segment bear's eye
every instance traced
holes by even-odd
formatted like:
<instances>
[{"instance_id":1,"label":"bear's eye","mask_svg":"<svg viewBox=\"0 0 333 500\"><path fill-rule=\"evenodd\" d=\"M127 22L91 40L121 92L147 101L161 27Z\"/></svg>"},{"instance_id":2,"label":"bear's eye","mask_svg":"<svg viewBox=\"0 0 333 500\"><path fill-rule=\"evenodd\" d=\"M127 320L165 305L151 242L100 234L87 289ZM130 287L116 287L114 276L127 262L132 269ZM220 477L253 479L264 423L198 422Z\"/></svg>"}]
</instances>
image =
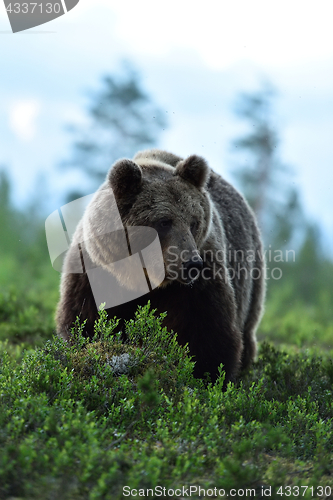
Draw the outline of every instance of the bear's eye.
<instances>
[{"instance_id":1,"label":"bear's eye","mask_svg":"<svg viewBox=\"0 0 333 500\"><path fill-rule=\"evenodd\" d=\"M172 224L172 220L170 219L160 219L162 220L158 221L158 226L161 228L165 229L170 228Z\"/></svg>"}]
</instances>

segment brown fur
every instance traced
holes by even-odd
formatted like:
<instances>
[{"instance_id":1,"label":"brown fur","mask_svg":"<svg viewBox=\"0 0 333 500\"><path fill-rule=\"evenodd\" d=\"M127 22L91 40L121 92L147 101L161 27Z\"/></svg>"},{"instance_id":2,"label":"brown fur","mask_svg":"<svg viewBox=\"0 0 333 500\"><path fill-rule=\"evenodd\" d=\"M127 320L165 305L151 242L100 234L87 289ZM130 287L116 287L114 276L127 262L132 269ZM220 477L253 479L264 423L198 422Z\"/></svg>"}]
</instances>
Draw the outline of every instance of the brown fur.
<instances>
[{"instance_id":1,"label":"brown fur","mask_svg":"<svg viewBox=\"0 0 333 500\"><path fill-rule=\"evenodd\" d=\"M86 273L70 274L67 270L79 242L88 266L101 266L108 271L107 260L111 250L105 239L97 237L96 225L101 229L107 222L107 214L103 209L108 190L106 188L111 186L116 199L123 226L151 226L158 232L163 254L166 276L162 284L148 294L109 310L110 316L116 316L125 320L132 318L138 306L150 300L153 308L160 312L167 311L165 325L176 332L180 345L187 343L196 363L195 375L200 377L209 371L212 381L216 379L220 363L224 364L227 380L234 379L240 368L248 366L256 354L256 329L262 313L265 290L261 240L253 213L241 195L228 183L208 167L203 158L193 155L184 160L173 154L157 150L139 152L132 160L119 160L111 169L104 184L97 193L78 227L65 261L61 285L61 296L57 312L57 332L68 339L71 326L77 315L87 320L85 334L91 337L97 310ZM185 271L192 267L200 269L199 277L193 282ZM252 279L249 273L256 267L261 274L260 278ZM243 258L250 251L253 259Z\"/></svg>"}]
</instances>

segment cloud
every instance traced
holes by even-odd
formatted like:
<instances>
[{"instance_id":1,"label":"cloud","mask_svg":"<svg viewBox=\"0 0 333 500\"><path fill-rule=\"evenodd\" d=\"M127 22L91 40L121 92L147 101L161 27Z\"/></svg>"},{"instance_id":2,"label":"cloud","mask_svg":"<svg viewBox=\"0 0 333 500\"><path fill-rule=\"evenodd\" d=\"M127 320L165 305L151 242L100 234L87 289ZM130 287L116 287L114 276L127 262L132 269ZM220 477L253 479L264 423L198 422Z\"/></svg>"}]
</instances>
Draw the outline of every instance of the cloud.
<instances>
[{"instance_id":1,"label":"cloud","mask_svg":"<svg viewBox=\"0 0 333 500\"><path fill-rule=\"evenodd\" d=\"M333 53L331 38L332 1L328 0L319 0L315 3L302 0L271 2L264 0L239 0L235 2L216 0L208 0L204 3L187 0L170 0L164 3L153 0L130 0L123 2L116 0L95 0L94 5L97 11L99 6L108 4L116 19L115 35L128 45L130 52L160 56L164 56L171 50L194 49L210 68L223 70L238 61L249 60L256 64L262 64L266 67L291 66L295 64L307 64L309 60L326 59L332 57Z\"/></svg>"},{"instance_id":2,"label":"cloud","mask_svg":"<svg viewBox=\"0 0 333 500\"><path fill-rule=\"evenodd\" d=\"M22 100L14 102L10 107L9 112L9 122L10 128L19 139L26 142L33 140L36 134L36 120L39 114L41 105L39 101L30 99L31 100Z\"/></svg>"}]
</instances>

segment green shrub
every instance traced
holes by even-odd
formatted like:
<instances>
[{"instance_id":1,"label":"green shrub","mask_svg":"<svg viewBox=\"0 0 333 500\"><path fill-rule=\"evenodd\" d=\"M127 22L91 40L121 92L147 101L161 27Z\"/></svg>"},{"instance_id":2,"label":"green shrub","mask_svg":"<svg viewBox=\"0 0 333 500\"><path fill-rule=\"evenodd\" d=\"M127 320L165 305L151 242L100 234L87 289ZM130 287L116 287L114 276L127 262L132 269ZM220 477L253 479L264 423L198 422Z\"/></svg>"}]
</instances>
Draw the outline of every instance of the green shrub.
<instances>
[{"instance_id":1,"label":"green shrub","mask_svg":"<svg viewBox=\"0 0 333 500\"><path fill-rule=\"evenodd\" d=\"M101 311L95 326L95 338L91 341L82 337L82 325L77 321L73 328L72 342L54 338L40 348L23 352L22 359L7 353L5 344L1 345L0 391L1 402L0 423L0 498L79 499L123 499L123 487L150 488L161 485L168 489L192 484L206 488L255 488L258 496L262 486L272 486L274 499L279 485L329 485L330 481L328 474L332 469L333 429L333 411L332 398L333 368L332 361L302 354L293 355L281 352L268 345L263 345L258 362L235 384L229 383L223 393L224 371L214 385L192 378L193 364L186 349L179 346L174 335L161 326L164 315L157 317L148 306L138 309L135 319L126 324L127 342L123 341L115 318L108 320L105 311Z\"/></svg>"},{"instance_id":2,"label":"green shrub","mask_svg":"<svg viewBox=\"0 0 333 500\"><path fill-rule=\"evenodd\" d=\"M42 346L47 338L52 338L55 326L54 327L53 312L56 294L48 289L37 288L25 293L21 290L12 287L5 291L0 293L0 341L9 340L11 344L23 344L27 346L36 345ZM50 296L46 299L39 299L44 293ZM53 298L53 304L50 303Z\"/></svg>"}]
</instances>

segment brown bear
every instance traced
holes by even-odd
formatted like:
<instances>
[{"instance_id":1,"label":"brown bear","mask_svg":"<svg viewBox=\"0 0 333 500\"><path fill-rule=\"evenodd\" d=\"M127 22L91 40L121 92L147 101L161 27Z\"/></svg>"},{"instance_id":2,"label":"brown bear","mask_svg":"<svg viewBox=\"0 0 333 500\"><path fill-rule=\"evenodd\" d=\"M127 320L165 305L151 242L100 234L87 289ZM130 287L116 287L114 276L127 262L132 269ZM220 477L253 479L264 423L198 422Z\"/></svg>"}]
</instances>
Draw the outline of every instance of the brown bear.
<instances>
[{"instance_id":1,"label":"brown bear","mask_svg":"<svg viewBox=\"0 0 333 500\"><path fill-rule=\"evenodd\" d=\"M265 291L263 254L260 235L254 215L244 198L225 180L210 169L203 158L194 154L185 159L165 151L150 150L139 152L132 160L124 159L117 161L109 172L105 182L97 192L78 225L64 263L61 285L61 295L56 314L57 331L65 339L70 338L70 329L77 316L86 321L85 335L92 336L98 309L89 281L89 272L98 265L108 279L116 279L127 290L133 288L130 275L116 275L115 267L107 261L119 260L119 238L108 239L107 234L119 228L151 227L158 233L165 274L146 293L108 309L109 316L127 320L133 318L138 305L144 305L149 300L158 313L167 312L164 324L175 332L180 345L187 344L195 362L194 376L201 377L208 372L213 382L217 378L219 365L223 363L227 381L233 380L241 368L247 367L256 355L256 330L262 314ZM79 249L84 272L73 272L73 262ZM109 208L111 191L117 207L117 217Z\"/></svg>"}]
</instances>

